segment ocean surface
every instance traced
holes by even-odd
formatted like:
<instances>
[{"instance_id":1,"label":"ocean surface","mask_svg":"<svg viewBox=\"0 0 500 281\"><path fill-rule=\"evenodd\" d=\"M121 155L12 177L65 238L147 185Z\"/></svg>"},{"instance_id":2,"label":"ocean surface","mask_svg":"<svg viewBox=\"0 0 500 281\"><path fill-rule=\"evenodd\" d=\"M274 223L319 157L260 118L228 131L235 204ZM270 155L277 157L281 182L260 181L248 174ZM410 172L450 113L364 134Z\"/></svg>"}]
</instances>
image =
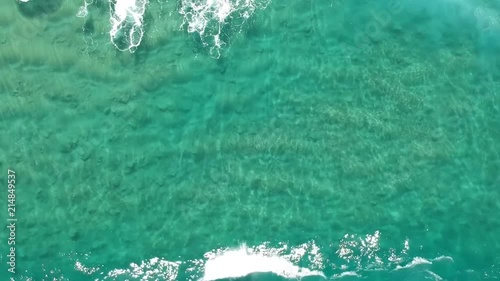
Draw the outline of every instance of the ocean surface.
<instances>
[{"instance_id":1,"label":"ocean surface","mask_svg":"<svg viewBox=\"0 0 500 281\"><path fill-rule=\"evenodd\" d=\"M0 279L17 281L62 280L163 280L198 281L233 280L384 280L388 281L455 280L459 281L500 280L500 2L480 0L0 0L0 173L1 183ZM15 171L15 274L11 273L8 216L8 169Z\"/></svg>"}]
</instances>

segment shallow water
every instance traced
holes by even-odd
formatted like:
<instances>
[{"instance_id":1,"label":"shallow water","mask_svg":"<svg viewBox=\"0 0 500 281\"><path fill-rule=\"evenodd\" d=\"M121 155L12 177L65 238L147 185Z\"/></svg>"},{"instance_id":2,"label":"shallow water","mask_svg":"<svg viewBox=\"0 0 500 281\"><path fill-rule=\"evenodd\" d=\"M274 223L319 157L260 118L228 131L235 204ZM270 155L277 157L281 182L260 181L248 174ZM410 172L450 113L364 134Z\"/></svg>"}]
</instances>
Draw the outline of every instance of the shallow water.
<instances>
[{"instance_id":1,"label":"shallow water","mask_svg":"<svg viewBox=\"0 0 500 281\"><path fill-rule=\"evenodd\" d=\"M0 2L0 130L0 167L16 171L16 275L8 273L8 231L0 232L0 270L15 280L230 280L279 280L301 278L308 280L499 280L500 276L500 90L500 5L485 1L453 0L425 1L381 1L343 0L305 1L251 0L120 1L116 4L103 0L81 2L32 0L28 3ZM7 221L7 190L1 204L3 220Z\"/></svg>"}]
</instances>

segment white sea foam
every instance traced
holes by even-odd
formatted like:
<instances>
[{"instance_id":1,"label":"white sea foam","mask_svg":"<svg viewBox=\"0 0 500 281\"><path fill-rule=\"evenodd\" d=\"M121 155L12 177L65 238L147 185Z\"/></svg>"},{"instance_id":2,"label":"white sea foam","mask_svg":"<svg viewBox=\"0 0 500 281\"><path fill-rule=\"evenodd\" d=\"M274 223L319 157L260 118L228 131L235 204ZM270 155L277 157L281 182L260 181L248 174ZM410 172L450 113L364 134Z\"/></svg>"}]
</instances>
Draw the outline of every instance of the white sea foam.
<instances>
[{"instance_id":1,"label":"white sea foam","mask_svg":"<svg viewBox=\"0 0 500 281\"><path fill-rule=\"evenodd\" d=\"M404 266L389 261L379 262L376 255L363 261L361 267L358 259L352 259L353 265L342 264L325 258L322 252L326 250L318 246L313 240L297 245L290 245L283 242L273 246L268 242L253 246L242 245L236 248L216 248L195 259L180 261L171 261L160 258L154 258L131 264L127 267L104 271L103 266L90 266L84 264L89 254L79 255L75 253L68 256L73 262L75 270L82 272L97 281L122 279L145 280L163 280L212 281L224 279L239 278L254 274L272 274L289 279L299 279L310 276L314 276L331 280L359 280L374 277L386 276L396 280L402 280L410 276L418 276L426 280L442 281L448 278L432 271L435 265L453 263L453 259L448 256L441 256L434 258L415 257ZM379 231L372 235L361 235L356 239L357 255L365 256L373 253L373 249L378 247ZM403 247L408 248L410 243L407 239ZM354 235L346 235L346 239ZM329 247L326 251L332 251ZM364 248L368 246L371 250Z\"/></svg>"},{"instance_id":2,"label":"white sea foam","mask_svg":"<svg viewBox=\"0 0 500 281\"><path fill-rule=\"evenodd\" d=\"M79 9L76 15L77 17L81 17L82 18L87 16L88 14L88 6L92 4L93 4L93 0L85 0L84 3ZM88 1L90 2L87 2Z\"/></svg>"},{"instance_id":3,"label":"white sea foam","mask_svg":"<svg viewBox=\"0 0 500 281\"><path fill-rule=\"evenodd\" d=\"M241 31L241 24L250 18L256 10L266 7L270 0L180 0L179 12L182 17L181 29L186 28L188 32L198 34L204 46L210 50L210 53L217 57L220 55L221 48L227 44L224 40L230 36L223 31L224 26L229 25L228 21L232 18L231 29L234 33ZM149 4L149 0L108 0L109 4L110 26L109 34L111 43L119 50L134 52L140 45L144 36L144 15ZM86 18L89 13L88 6L93 4L94 0L83 0L83 4L76 13L76 17ZM20 1L29 1L27 0L17 0Z\"/></svg>"},{"instance_id":4,"label":"white sea foam","mask_svg":"<svg viewBox=\"0 0 500 281\"><path fill-rule=\"evenodd\" d=\"M432 262L426 259L419 257L415 257L410 263L404 266L400 266L398 265L395 270L407 269L408 268L413 268L417 266L425 265L429 265L433 263Z\"/></svg>"},{"instance_id":5,"label":"white sea foam","mask_svg":"<svg viewBox=\"0 0 500 281\"><path fill-rule=\"evenodd\" d=\"M396 275L398 279L405 279L405 276L422 276L425 280L429 280L440 281L444 279L436 273L431 270L436 263L449 262L453 262L453 258L445 256L441 256L433 259L427 259L419 257L415 257L411 262L404 266L398 266L393 270L391 272Z\"/></svg>"},{"instance_id":6,"label":"white sea foam","mask_svg":"<svg viewBox=\"0 0 500 281\"><path fill-rule=\"evenodd\" d=\"M445 262L444 261L448 262L452 262L453 263L454 261L452 257L446 256L440 256L435 258L431 261L441 262Z\"/></svg>"},{"instance_id":7,"label":"white sea foam","mask_svg":"<svg viewBox=\"0 0 500 281\"><path fill-rule=\"evenodd\" d=\"M341 279L347 277L357 277L361 278L362 276L357 273L353 271L347 271L340 274L337 274L333 276L333 279Z\"/></svg>"},{"instance_id":8,"label":"white sea foam","mask_svg":"<svg viewBox=\"0 0 500 281\"><path fill-rule=\"evenodd\" d=\"M84 265L78 260L77 260L74 267L75 269L76 270L89 275L93 274L93 273L98 271L101 268L97 267L88 267Z\"/></svg>"},{"instance_id":9,"label":"white sea foam","mask_svg":"<svg viewBox=\"0 0 500 281\"><path fill-rule=\"evenodd\" d=\"M245 21L252 16L257 9L266 7L269 0L182 0L179 12L183 17L183 21L182 26L187 28L188 33L197 33L204 45L210 49L212 54L218 57L220 54L220 49L227 43L222 39L223 32L223 28L227 23L230 18L237 18L242 21Z\"/></svg>"},{"instance_id":10,"label":"white sea foam","mask_svg":"<svg viewBox=\"0 0 500 281\"><path fill-rule=\"evenodd\" d=\"M143 18L148 2L147 0L110 0L109 4L110 12L111 29L109 33L112 44L118 49L123 51L127 50L131 52L134 52L140 44L144 35L143 22Z\"/></svg>"},{"instance_id":11,"label":"white sea foam","mask_svg":"<svg viewBox=\"0 0 500 281\"><path fill-rule=\"evenodd\" d=\"M142 261L141 264L131 263L129 268L123 269L115 269L107 273L106 277L101 280L109 279L113 280L120 276L131 277L138 280L158 280L173 281L177 278L179 271L180 262L173 262L165 260L158 258L153 258L146 261Z\"/></svg>"},{"instance_id":12,"label":"white sea foam","mask_svg":"<svg viewBox=\"0 0 500 281\"><path fill-rule=\"evenodd\" d=\"M256 252L252 249L243 246L238 249L227 250L217 254L206 262L204 274L202 281L209 281L222 279L243 277L253 273L273 273L279 276L287 278L300 278L308 276L320 276L325 277L322 272L299 267L283 257L276 255L266 255L263 253Z\"/></svg>"}]
</instances>

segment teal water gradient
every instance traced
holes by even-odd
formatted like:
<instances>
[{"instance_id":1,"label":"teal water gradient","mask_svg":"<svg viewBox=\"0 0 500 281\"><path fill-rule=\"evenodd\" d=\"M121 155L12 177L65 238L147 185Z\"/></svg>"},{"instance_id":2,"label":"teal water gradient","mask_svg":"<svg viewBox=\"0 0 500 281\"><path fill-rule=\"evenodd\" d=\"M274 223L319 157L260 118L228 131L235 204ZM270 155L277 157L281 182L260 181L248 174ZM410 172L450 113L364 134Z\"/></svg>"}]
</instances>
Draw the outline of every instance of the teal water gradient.
<instances>
[{"instance_id":1,"label":"teal water gradient","mask_svg":"<svg viewBox=\"0 0 500 281\"><path fill-rule=\"evenodd\" d=\"M323 272L327 279L378 280L494 280L500 279L500 69L500 7L494 3L462 0L412 1L272 1L255 10L246 21L237 13L222 26L221 38L227 43L217 50L210 39L188 31L179 9L184 1L150 1L144 19L146 32L140 46L133 54L116 50L109 40L109 3L95 0L86 18L75 17L81 3L55 1L42 14L7 1L0 3L0 119L0 165L4 180L8 167L17 172L17 272L13 280L142 280L200 280L211 252L245 245L271 255L278 255L300 267ZM7 231L0 232L0 276L7 276ZM0 213L7 220L6 183ZM203 36L208 36L220 27L212 22ZM257 275L244 280L265 280L278 276ZM305 251L299 258L292 258L299 248ZM148 275L145 268L159 270Z\"/></svg>"}]
</instances>

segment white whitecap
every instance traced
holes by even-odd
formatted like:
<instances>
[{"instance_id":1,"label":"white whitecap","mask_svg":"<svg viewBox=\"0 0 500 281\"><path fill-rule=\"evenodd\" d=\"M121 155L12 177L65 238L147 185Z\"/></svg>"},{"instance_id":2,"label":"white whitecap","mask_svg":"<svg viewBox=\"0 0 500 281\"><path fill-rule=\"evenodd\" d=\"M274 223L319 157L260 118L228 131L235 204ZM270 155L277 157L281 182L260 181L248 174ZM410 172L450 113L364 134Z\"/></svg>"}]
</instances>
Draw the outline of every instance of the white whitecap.
<instances>
[{"instance_id":1,"label":"white whitecap","mask_svg":"<svg viewBox=\"0 0 500 281\"><path fill-rule=\"evenodd\" d=\"M116 48L122 50L129 50L130 52L134 52L141 42L144 34L143 25L143 18L148 1L146 0L109 0L110 10L110 19L112 27L109 33L111 41ZM123 41L126 46L122 46L119 41Z\"/></svg>"},{"instance_id":2,"label":"white whitecap","mask_svg":"<svg viewBox=\"0 0 500 281\"><path fill-rule=\"evenodd\" d=\"M453 263L454 261L452 257L448 256L440 256L438 257L433 259L432 261L444 261L451 262Z\"/></svg>"},{"instance_id":3,"label":"white whitecap","mask_svg":"<svg viewBox=\"0 0 500 281\"><path fill-rule=\"evenodd\" d=\"M426 259L419 257L415 257L410 263L404 266L400 266L398 265L395 270L398 270L412 268L423 265L431 265L432 263L432 262Z\"/></svg>"},{"instance_id":4,"label":"white whitecap","mask_svg":"<svg viewBox=\"0 0 500 281\"><path fill-rule=\"evenodd\" d=\"M176 280L179 273L179 268L180 262L173 262L165 260L158 258L152 258L152 259L140 262L142 264L131 263L129 268L121 269L115 269L107 273L107 276L103 280L111 279L114 280L119 277L126 278L133 278L143 280L159 280L172 281Z\"/></svg>"},{"instance_id":5,"label":"white whitecap","mask_svg":"<svg viewBox=\"0 0 500 281\"><path fill-rule=\"evenodd\" d=\"M354 277L361 278L362 276L357 273L353 271L347 271L340 274L337 274L333 276L333 279L340 279L350 277Z\"/></svg>"},{"instance_id":6,"label":"white whitecap","mask_svg":"<svg viewBox=\"0 0 500 281\"><path fill-rule=\"evenodd\" d=\"M244 277L254 273L272 273L285 278L302 278L308 276L320 276L326 278L322 272L299 267L283 257L275 255L267 256L261 253L256 253L250 250L243 245L240 249L227 250L220 253L205 263L204 274L202 281L211 281L223 279Z\"/></svg>"}]
</instances>

